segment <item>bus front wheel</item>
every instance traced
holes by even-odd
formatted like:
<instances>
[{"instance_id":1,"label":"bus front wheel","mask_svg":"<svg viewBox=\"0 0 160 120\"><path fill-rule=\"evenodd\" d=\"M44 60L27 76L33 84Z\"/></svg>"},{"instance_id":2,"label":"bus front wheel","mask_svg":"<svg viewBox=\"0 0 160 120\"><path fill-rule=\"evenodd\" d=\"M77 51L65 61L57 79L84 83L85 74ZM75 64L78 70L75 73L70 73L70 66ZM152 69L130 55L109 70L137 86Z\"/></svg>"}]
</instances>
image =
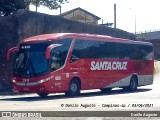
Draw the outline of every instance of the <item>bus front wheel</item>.
<instances>
[{"instance_id":1,"label":"bus front wheel","mask_svg":"<svg viewBox=\"0 0 160 120\"><path fill-rule=\"evenodd\" d=\"M69 87L69 91L65 93L67 96L78 96L80 93L80 84L78 80L72 80L70 83Z\"/></svg>"},{"instance_id":2,"label":"bus front wheel","mask_svg":"<svg viewBox=\"0 0 160 120\"><path fill-rule=\"evenodd\" d=\"M46 97L48 94L49 93L36 93L41 97Z\"/></svg>"}]
</instances>

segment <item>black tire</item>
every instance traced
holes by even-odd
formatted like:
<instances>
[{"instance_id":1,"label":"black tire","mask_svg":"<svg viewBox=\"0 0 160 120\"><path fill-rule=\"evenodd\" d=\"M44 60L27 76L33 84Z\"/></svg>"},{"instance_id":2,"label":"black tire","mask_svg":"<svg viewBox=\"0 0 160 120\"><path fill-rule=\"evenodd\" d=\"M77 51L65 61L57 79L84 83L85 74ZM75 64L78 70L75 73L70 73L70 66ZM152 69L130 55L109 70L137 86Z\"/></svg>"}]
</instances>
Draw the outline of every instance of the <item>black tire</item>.
<instances>
[{"instance_id":1,"label":"black tire","mask_svg":"<svg viewBox=\"0 0 160 120\"><path fill-rule=\"evenodd\" d=\"M48 95L48 93L36 93L41 97L47 97Z\"/></svg>"},{"instance_id":2,"label":"black tire","mask_svg":"<svg viewBox=\"0 0 160 120\"><path fill-rule=\"evenodd\" d=\"M106 93L111 91L113 89L111 88L103 88L101 89L100 89L102 93Z\"/></svg>"},{"instance_id":3,"label":"black tire","mask_svg":"<svg viewBox=\"0 0 160 120\"><path fill-rule=\"evenodd\" d=\"M69 91L65 93L67 96L76 96L80 95L80 84L78 80L72 80L70 83L69 87Z\"/></svg>"},{"instance_id":4,"label":"black tire","mask_svg":"<svg viewBox=\"0 0 160 120\"><path fill-rule=\"evenodd\" d=\"M131 91L136 91L138 86L138 82L136 77L131 77L129 89Z\"/></svg>"}]
</instances>

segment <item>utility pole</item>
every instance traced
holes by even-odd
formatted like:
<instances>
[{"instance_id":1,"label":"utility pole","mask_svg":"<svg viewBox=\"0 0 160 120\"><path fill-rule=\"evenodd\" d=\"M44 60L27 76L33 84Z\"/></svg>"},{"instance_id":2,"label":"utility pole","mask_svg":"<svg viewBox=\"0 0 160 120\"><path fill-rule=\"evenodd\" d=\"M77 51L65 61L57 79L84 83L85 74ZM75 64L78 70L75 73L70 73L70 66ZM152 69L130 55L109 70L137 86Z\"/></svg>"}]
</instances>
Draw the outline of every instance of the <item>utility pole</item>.
<instances>
[{"instance_id":1,"label":"utility pole","mask_svg":"<svg viewBox=\"0 0 160 120\"><path fill-rule=\"evenodd\" d=\"M61 15L61 6L59 6L60 10L60 17Z\"/></svg>"},{"instance_id":2,"label":"utility pole","mask_svg":"<svg viewBox=\"0 0 160 120\"><path fill-rule=\"evenodd\" d=\"M134 14L134 26L135 28L134 27L135 31L135 36L136 34L136 13L134 9L130 8L130 10L132 10Z\"/></svg>"},{"instance_id":3,"label":"utility pole","mask_svg":"<svg viewBox=\"0 0 160 120\"><path fill-rule=\"evenodd\" d=\"M116 4L114 4L114 29L116 29Z\"/></svg>"},{"instance_id":4,"label":"utility pole","mask_svg":"<svg viewBox=\"0 0 160 120\"><path fill-rule=\"evenodd\" d=\"M38 1L37 0L36 1L36 11L37 13Z\"/></svg>"}]
</instances>

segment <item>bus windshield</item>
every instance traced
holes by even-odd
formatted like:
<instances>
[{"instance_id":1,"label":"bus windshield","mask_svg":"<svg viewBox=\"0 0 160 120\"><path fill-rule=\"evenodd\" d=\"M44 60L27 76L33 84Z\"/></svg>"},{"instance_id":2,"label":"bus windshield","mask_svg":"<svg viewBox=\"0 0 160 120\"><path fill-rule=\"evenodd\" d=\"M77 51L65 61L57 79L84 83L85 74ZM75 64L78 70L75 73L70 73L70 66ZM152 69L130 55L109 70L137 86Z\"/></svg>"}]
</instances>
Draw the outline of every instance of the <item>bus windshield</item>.
<instances>
[{"instance_id":1,"label":"bus windshield","mask_svg":"<svg viewBox=\"0 0 160 120\"><path fill-rule=\"evenodd\" d=\"M31 76L40 74L45 72L46 70L47 72L47 67L48 63L46 59L45 58L45 52L40 52L36 51L38 52L21 52L17 53L15 61L14 70L14 74L21 75L24 77L29 77Z\"/></svg>"},{"instance_id":2,"label":"bus windshield","mask_svg":"<svg viewBox=\"0 0 160 120\"><path fill-rule=\"evenodd\" d=\"M49 71L49 70L54 71L63 66L65 62L67 55L71 42L71 40L60 40L56 41L48 43L30 44L24 44L20 45L20 48L16 55L14 65L13 73L18 76L21 77L29 77L41 75ZM50 60L47 60L46 57L45 53L48 46L52 44L57 44L57 43L61 45L62 46L57 46L53 48L51 52L51 56ZM58 65L60 66L57 66Z\"/></svg>"}]
</instances>

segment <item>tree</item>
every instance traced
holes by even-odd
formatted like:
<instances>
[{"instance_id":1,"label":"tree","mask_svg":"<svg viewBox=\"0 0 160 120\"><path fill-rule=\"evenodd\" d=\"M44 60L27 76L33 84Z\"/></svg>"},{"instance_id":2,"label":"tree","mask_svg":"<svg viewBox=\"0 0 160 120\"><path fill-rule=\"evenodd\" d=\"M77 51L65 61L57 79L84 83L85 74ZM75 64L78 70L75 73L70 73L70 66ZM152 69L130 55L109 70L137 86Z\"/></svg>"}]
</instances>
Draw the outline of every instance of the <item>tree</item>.
<instances>
[{"instance_id":1,"label":"tree","mask_svg":"<svg viewBox=\"0 0 160 120\"><path fill-rule=\"evenodd\" d=\"M48 7L50 9L56 9L62 6L61 5L61 4L68 3L68 0L29 0L29 3L35 5L36 6L36 10L37 12L37 7L41 6L40 5Z\"/></svg>"},{"instance_id":2,"label":"tree","mask_svg":"<svg viewBox=\"0 0 160 120\"><path fill-rule=\"evenodd\" d=\"M59 8L61 4L68 3L68 0L0 0L0 16L7 16L13 13L14 12L18 11L20 9L28 9L30 4L32 4L36 6L36 10L37 12L37 7L41 6L40 5L48 7L50 9L55 9Z\"/></svg>"},{"instance_id":3,"label":"tree","mask_svg":"<svg viewBox=\"0 0 160 120\"><path fill-rule=\"evenodd\" d=\"M14 12L15 12L20 9L25 9L26 7L25 1L23 0L0 0L0 16L7 16L13 13Z\"/></svg>"}]
</instances>

